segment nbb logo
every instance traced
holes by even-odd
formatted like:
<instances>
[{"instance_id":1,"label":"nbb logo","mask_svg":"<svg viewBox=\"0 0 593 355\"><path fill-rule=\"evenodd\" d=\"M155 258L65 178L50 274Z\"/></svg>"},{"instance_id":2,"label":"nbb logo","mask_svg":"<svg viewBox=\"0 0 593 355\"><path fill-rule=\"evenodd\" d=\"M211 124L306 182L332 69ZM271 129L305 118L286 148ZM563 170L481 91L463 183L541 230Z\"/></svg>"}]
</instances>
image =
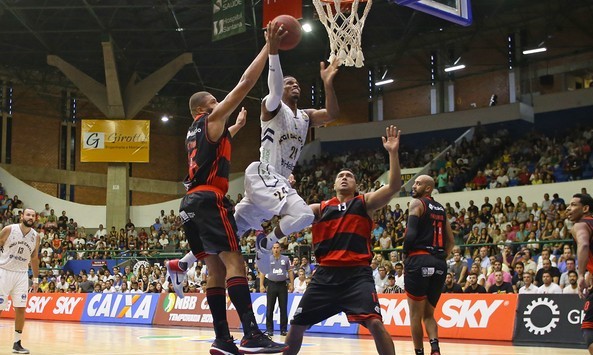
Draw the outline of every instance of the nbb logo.
<instances>
[{"instance_id":1,"label":"nbb logo","mask_svg":"<svg viewBox=\"0 0 593 355\"><path fill-rule=\"evenodd\" d=\"M168 313L174 310L195 310L198 299L196 296L186 296L182 298L177 297L174 293L170 293L165 296L163 303L163 310Z\"/></svg>"},{"instance_id":2,"label":"nbb logo","mask_svg":"<svg viewBox=\"0 0 593 355\"><path fill-rule=\"evenodd\" d=\"M94 294L88 299L82 321L140 323L150 323L154 314L159 294L113 294L109 293L107 294Z\"/></svg>"}]
</instances>

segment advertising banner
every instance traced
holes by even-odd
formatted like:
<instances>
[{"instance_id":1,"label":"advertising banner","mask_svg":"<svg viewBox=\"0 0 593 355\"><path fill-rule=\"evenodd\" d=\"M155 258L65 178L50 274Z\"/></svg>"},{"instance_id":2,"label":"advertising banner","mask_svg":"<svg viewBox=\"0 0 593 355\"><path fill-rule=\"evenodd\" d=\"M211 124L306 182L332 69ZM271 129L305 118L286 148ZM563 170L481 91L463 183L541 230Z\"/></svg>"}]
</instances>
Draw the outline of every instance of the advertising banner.
<instances>
[{"instance_id":1,"label":"advertising banner","mask_svg":"<svg viewBox=\"0 0 593 355\"><path fill-rule=\"evenodd\" d=\"M494 340L512 340L513 331L515 320L514 314L517 303L517 295L493 294L442 294L435 311L435 318L439 327L439 337L444 338ZM410 316L406 294L380 294L379 301L384 323L389 334L395 336L410 336ZM366 328L360 326L360 334L370 334Z\"/></svg>"},{"instance_id":2,"label":"advertising banner","mask_svg":"<svg viewBox=\"0 0 593 355\"><path fill-rule=\"evenodd\" d=\"M340 313L311 327L307 332L318 333L358 334L358 324L350 324L347 320L345 313ZM266 330L266 311L267 299L266 294L256 293L251 293L253 308L257 322L262 330ZM288 321L289 325L298 307L302 295L289 293L288 296ZM274 329L276 331L280 331L280 314L278 306L278 302L277 302L273 313Z\"/></svg>"},{"instance_id":3,"label":"advertising banner","mask_svg":"<svg viewBox=\"0 0 593 355\"><path fill-rule=\"evenodd\" d=\"M27 319L49 320L70 321L80 321L87 296L87 294L60 294L38 293L31 293L28 297L27 305L25 310ZM14 318L15 315L10 296L8 300L10 305L8 310L1 312L0 317L5 318Z\"/></svg>"},{"instance_id":4,"label":"advertising banner","mask_svg":"<svg viewBox=\"0 0 593 355\"><path fill-rule=\"evenodd\" d=\"M212 0L213 4L213 29L212 40L217 41L246 31L245 18L244 10L245 6L243 0Z\"/></svg>"},{"instance_id":5,"label":"advertising banner","mask_svg":"<svg viewBox=\"0 0 593 355\"><path fill-rule=\"evenodd\" d=\"M98 293L94 293L87 296L87 301L84 308L81 321L86 322L113 323L144 324L152 324L153 317L158 303L160 294Z\"/></svg>"},{"instance_id":6,"label":"advertising banner","mask_svg":"<svg viewBox=\"0 0 593 355\"><path fill-rule=\"evenodd\" d=\"M150 121L146 120L81 120L81 162L128 162L145 163L149 162L150 130Z\"/></svg>"},{"instance_id":7,"label":"advertising banner","mask_svg":"<svg viewBox=\"0 0 593 355\"><path fill-rule=\"evenodd\" d=\"M212 320L212 316L207 302L206 295L201 293L192 294L188 294L182 299L178 297L173 293L169 293L160 295L154 319L153 324L164 325L175 325L205 327L213 328ZM227 321L230 329L241 329L241 323L238 315L233 305L227 296Z\"/></svg>"},{"instance_id":8,"label":"advertising banner","mask_svg":"<svg viewBox=\"0 0 593 355\"><path fill-rule=\"evenodd\" d=\"M582 335L580 326L584 315L583 309L584 303L577 295L571 294L538 294L534 295L520 295L519 298L516 316L517 321L513 340L517 343L554 343L571 344L578 347L580 344L583 349L585 344Z\"/></svg>"}]
</instances>

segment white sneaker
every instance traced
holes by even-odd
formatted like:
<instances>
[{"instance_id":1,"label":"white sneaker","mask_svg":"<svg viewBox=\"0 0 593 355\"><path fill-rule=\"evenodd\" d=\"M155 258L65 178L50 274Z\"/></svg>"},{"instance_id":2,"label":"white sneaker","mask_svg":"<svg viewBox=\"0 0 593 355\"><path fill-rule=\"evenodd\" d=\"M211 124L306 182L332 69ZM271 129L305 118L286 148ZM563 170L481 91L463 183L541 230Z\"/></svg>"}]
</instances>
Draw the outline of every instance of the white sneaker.
<instances>
[{"instance_id":1,"label":"white sneaker","mask_svg":"<svg viewBox=\"0 0 593 355\"><path fill-rule=\"evenodd\" d=\"M183 271L183 270L179 268L179 259L174 260L166 261L165 265L167 270L167 278L170 278L170 282L172 283L174 290L176 294L179 298L184 298L183 287L183 283L185 280L187 271Z\"/></svg>"}]
</instances>

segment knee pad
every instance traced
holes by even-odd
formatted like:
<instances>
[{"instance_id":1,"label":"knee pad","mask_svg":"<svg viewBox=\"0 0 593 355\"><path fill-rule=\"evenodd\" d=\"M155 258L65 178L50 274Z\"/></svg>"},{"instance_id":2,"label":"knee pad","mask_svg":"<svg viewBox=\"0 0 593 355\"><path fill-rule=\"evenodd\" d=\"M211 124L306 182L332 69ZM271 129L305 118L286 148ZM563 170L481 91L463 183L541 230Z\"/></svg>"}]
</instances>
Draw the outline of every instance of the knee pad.
<instances>
[{"instance_id":1,"label":"knee pad","mask_svg":"<svg viewBox=\"0 0 593 355\"><path fill-rule=\"evenodd\" d=\"M592 343L593 345L593 329L582 329L582 331L583 337L588 348Z\"/></svg>"}]
</instances>

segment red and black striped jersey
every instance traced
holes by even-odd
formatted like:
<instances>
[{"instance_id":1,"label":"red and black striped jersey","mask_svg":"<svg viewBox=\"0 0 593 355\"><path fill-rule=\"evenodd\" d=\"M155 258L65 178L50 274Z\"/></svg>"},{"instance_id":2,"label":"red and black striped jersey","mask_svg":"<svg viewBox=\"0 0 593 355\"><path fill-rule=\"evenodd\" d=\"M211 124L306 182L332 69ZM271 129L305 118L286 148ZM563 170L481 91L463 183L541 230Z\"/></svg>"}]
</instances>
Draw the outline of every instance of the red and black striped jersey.
<instances>
[{"instance_id":1,"label":"red and black striped jersey","mask_svg":"<svg viewBox=\"0 0 593 355\"><path fill-rule=\"evenodd\" d=\"M446 214L445 210L441 204L437 202L431 197L423 197L419 199L422 203L424 207L424 212L419 218L417 235L405 252L409 253L416 251L426 251L434 255L443 256L445 252L445 246L446 240L444 237L444 233L446 233Z\"/></svg>"},{"instance_id":2,"label":"red and black striped jersey","mask_svg":"<svg viewBox=\"0 0 593 355\"><path fill-rule=\"evenodd\" d=\"M371 244L372 219L368 216L364 195L359 195L350 200L341 203L336 197L320 203L320 217L317 222L313 224L312 230L313 244L316 258L321 266L368 266L373 256Z\"/></svg>"},{"instance_id":3,"label":"red and black striped jersey","mask_svg":"<svg viewBox=\"0 0 593 355\"><path fill-rule=\"evenodd\" d=\"M196 117L188 130L185 143L188 160L188 174L184 181L184 185L187 191L190 192L199 186L211 186L219 190L225 196L228 190L230 168L231 150L231 135L227 129L217 142L209 141L207 134L208 113Z\"/></svg>"},{"instance_id":4,"label":"red and black striped jersey","mask_svg":"<svg viewBox=\"0 0 593 355\"><path fill-rule=\"evenodd\" d=\"M587 217L583 217L577 222L580 223L584 223L588 226L590 240L589 241L589 249L587 266L587 270L591 273L593 274L593 217L589 216L585 216Z\"/></svg>"}]
</instances>

